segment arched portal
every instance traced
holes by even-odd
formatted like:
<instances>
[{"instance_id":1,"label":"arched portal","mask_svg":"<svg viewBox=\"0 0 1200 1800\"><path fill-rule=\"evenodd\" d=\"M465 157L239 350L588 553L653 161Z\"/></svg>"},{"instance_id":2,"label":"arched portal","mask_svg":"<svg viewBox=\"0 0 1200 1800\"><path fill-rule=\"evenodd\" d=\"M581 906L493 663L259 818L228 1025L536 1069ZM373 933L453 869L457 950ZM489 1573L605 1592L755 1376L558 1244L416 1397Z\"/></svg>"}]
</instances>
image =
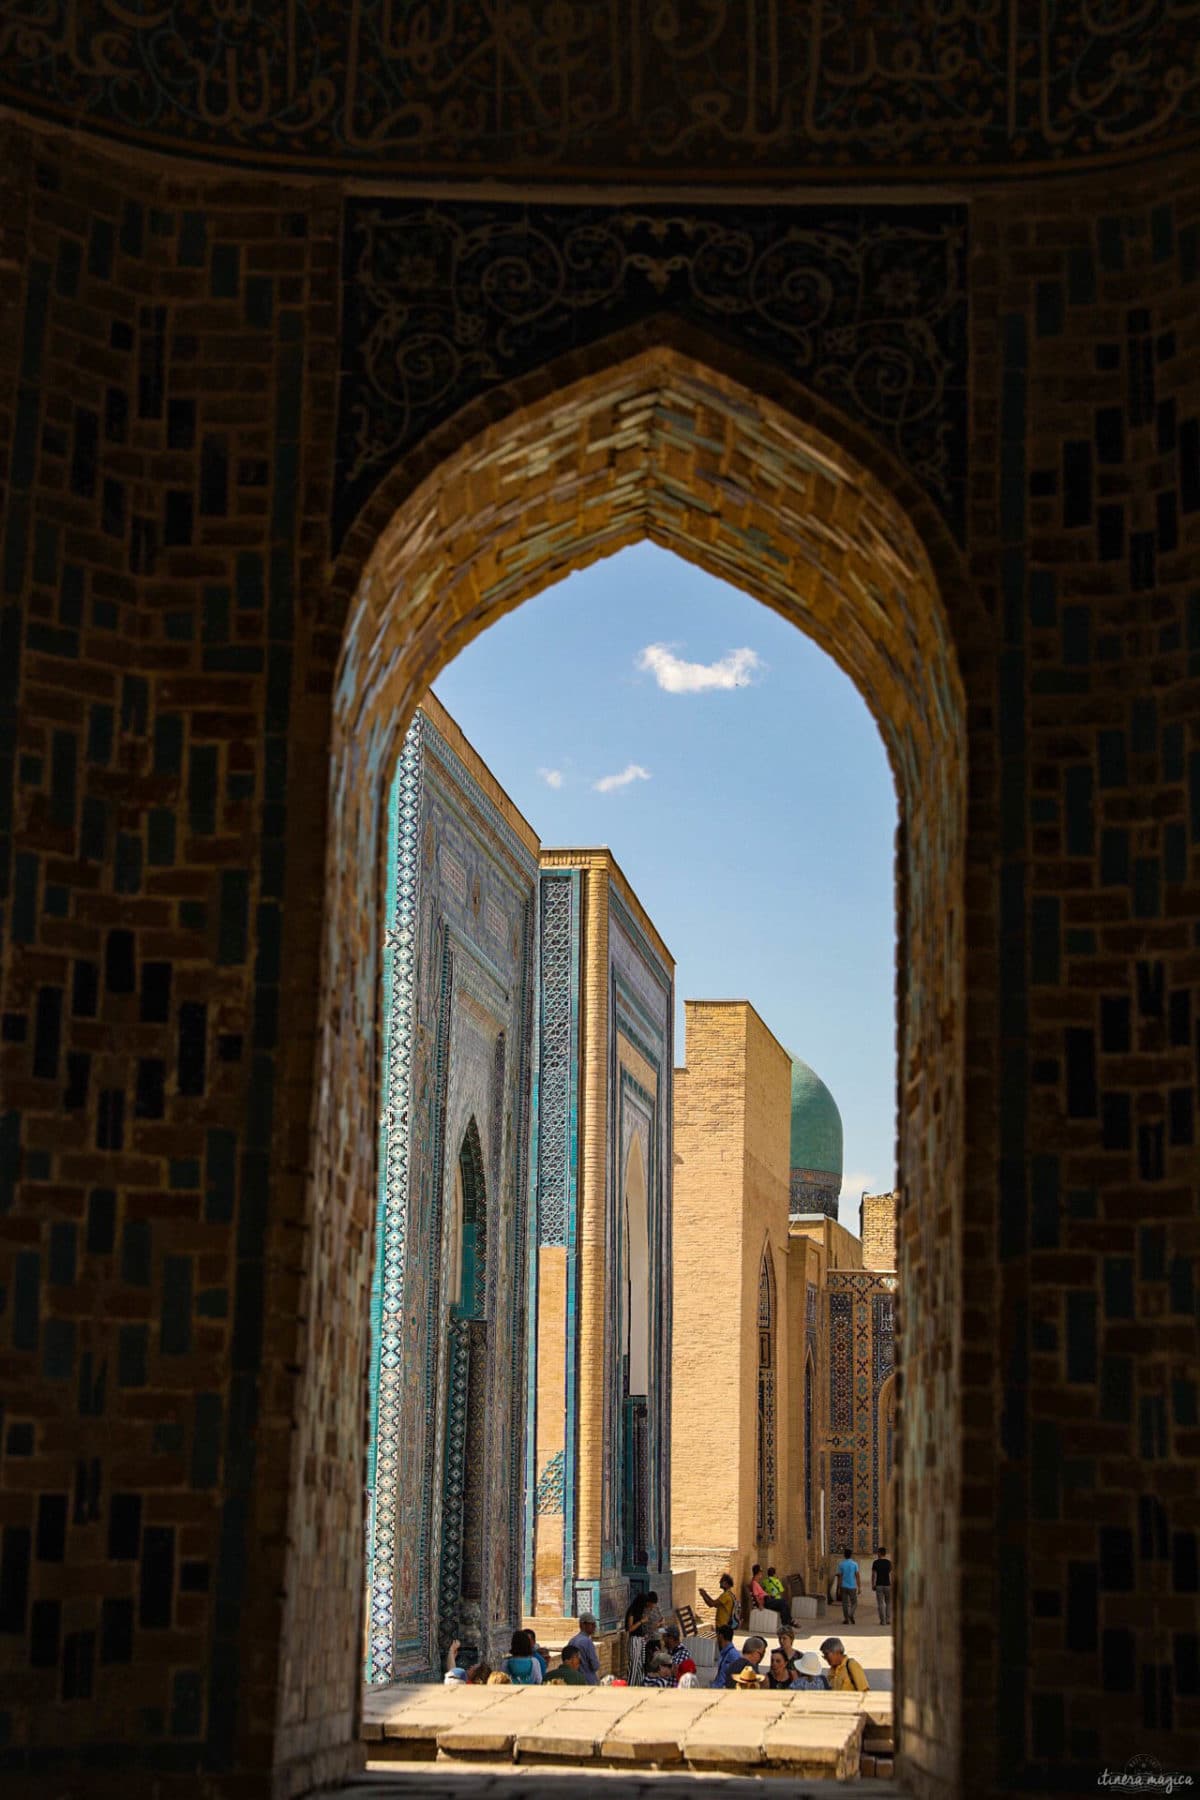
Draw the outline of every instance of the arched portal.
<instances>
[{"instance_id":1,"label":"arched portal","mask_svg":"<svg viewBox=\"0 0 1200 1800\"><path fill-rule=\"evenodd\" d=\"M377 1072L375 930L383 887L383 788L408 719L432 678L467 642L504 613L574 569L645 536L741 587L804 629L856 681L883 734L898 789L899 1272L927 1270L921 1309L904 1309L899 1347L911 1428L902 1434L901 1499L907 1581L924 1605L905 1609L897 1655L898 1719L919 1668L932 1668L959 1614L956 1320L961 1291L964 844L966 781L963 689L935 571L966 590L957 553L911 481L867 438L774 369L665 325L657 342L606 343L489 398L489 414L464 414L384 483L349 537L340 577L353 585L333 714L322 1005L311 1207L322 1220L321 1262L361 1289L354 1258L355 1211L330 1208L328 1195L372 1192ZM921 1696L915 1712L928 1761L955 1767L958 1701L953 1678ZM326 1456L321 1392L346 1379L342 1361L315 1343L296 1455ZM332 1637L352 1642L357 1611L353 1598L324 1597ZM603 1413L603 1370L580 1370L580 1421ZM300 1542L322 1503L298 1486L291 1537ZM347 1446L347 1483L360 1482L361 1445ZM600 1285L580 1300L601 1315Z\"/></svg>"}]
</instances>

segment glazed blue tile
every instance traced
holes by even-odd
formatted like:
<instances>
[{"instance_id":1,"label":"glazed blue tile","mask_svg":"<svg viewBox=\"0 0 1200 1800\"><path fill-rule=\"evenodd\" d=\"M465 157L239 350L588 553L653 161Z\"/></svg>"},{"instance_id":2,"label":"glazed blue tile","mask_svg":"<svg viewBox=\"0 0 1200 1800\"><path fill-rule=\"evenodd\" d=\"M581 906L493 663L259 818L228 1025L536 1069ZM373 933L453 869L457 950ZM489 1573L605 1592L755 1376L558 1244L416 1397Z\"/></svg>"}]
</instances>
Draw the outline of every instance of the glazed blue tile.
<instances>
[{"instance_id":1,"label":"glazed blue tile","mask_svg":"<svg viewBox=\"0 0 1200 1800\"><path fill-rule=\"evenodd\" d=\"M211 1489L216 1486L219 1472L223 1419L223 1407L220 1394L202 1392L195 1396L194 1420L189 1480L192 1487L199 1490Z\"/></svg>"},{"instance_id":2,"label":"glazed blue tile","mask_svg":"<svg viewBox=\"0 0 1200 1800\"><path fill-rule=\"evenodd\" d=\"M177 245L177 259L180 267L204 267L207 253L207 221L203 212L192 210L183 212L181 217Z\"/></svg>"},{"instance_id":3,"label":"glazed blue tile","mask_svg":"<svg viewBox=\"0 0 1200 1800\"><path fill-rule=\"evenodd\" d=\"M175 1532L173 1528L148 1526L143 1531L138 1611L139 1629L168 1629L172 1623L174 1594L175 1550Z\"/></svg>"},{"instance_id":4,"label":"glazed blue tile","mask_svg":"<svg viewBox=\"0 0 1200 1800\"><path fill-rule=\"evenodd\" d=\"M238 608L245 610L262 610L265 598L265 590L262 559L258 554L250 552L239 552L236 565L235 589Z\"/></svg>"},{"instance_id":5,"label":"glazed blue tile","mask_svg":"<svg viewBox=\"0 0 1200 1800\"><path fill-rule=\"evenodd\" d=\"M1133 909L1135 918L1143 919L1158 918L1161 913L1161 864L1157 857L1136 858L1133 865Z\"/></svg>"},{"instance_id":6,"label":"glazed blue tile","mask_svg":"<svg viewBox=\"0 0 1200 1800\"><path fill-rule=\"evenodd\" d=\"M129 1286L150 1287L152 1271L152 1239L150 1222L144 1219L129 1219L124 1224L121 1243L121 1278Z\"/></svg>"},{"instance_id":7,"label":"glazed blue tile","mask_svg":"<svg viewBox=\"0 0 1200 1800\"><path fill-rule=\"evenodd\" d=\"M56 1221L51 1224L49 1237L48 1278L51 1285L69 1285L74 1282L76 1273L77 1226L70 1221Z\"/></svg>"},{"instance_id":8,"label":"glazed blue tile","mask_svg":"<svg viewBox=\"0 0 1200 1800\"><path fill-rule=\"evenodd\" d=\"M116 1195L114 1190L105 1188L94 1188L89 1195L85 1247L88 1254L107 1255L112 1253L115 1242Z\"/></svg>"},{"instance_id":9,"label":"glazed blue tile","mask_svg":"<svg viewBox=\"0 0 1200 1800\"><path fill-rule=\"evenodd\" d=\"M1069 606L1062 610L1062 654L1064 663L1071 666L1086 666L1090 660L1090 610L1085 606Z\"/></svg>"},{"instance_id":10,"label":"glazed blue tile","mask_svg":"<svg viewBox=\"0 0 1200 1800\"><path fill-rule=\"evenodd\" d=\"M219 966L234 966L242 963L246 960L249 910L250 878L246 872L238 870L225 870L221 872L218 920L217 958Z\"/></svg>"},{"instance_id":11,"label":"glazed blue tile","mask_svg":"<svg viewBox=\"0 0 1200 1800\"><path fill-rule=\"evenodd\" d=\"M114 714L112 706L94 703L89 710L89 723L86 749L87 761L105 767L111 760L114 740Z\"/></svg>"},{"instance_id":12,"label":"glazed blue tile","mask_svg":"<svg viewBox=\"0 0 1200 1800\"><path fill-rule=\"evenodd\" d=\"M0 1538L0 1633L21 1634L25 1632L32 1540L31 1531L25 1526L6 1525Z\"/></svg>"},{"instance_id":13,"label":"glazed blue tile","mask_svg":"<svg viewBox=\"0 0 1200 1800\"><path fill-rule=\"evenodd\" d=\"M135 894L140 891L142 883L142 843L140 838L131 834L118 832L116 839L114 865L114 891L118 894Z\"/></svg>"},{"instance_id":14,"label":"glazed blue tile","mask_svg":"<svg viewBox=\"0 0 1200 1800\"><path fill-rule=\"evenodd\" d=\"M88 254L88 274L98 280L107 281L111 278L114 241L114 233L111 221L94 217L90 223Z\"/></svg>"},{"instance_id":15,"label":"glazed blue tile","mask_svg":"<svg viewBox=\"0 0 1200 1800\"><path fill-rule=\"evenodd\" d=\"M261 673L264 665L264 652L260 645L229 645L224 647L205 650L202 656L202 668L207 673L223 673L257 675Z\"/></svg>"},{"instance_id":16,"label":"glazed blue tile","mask_svg":"<svg viewBox=\"0 0 1200 1800\"><path fill-rule=\"evenodd\" d=\"M147 816L147 860L152 867L166 867L174 864L176 852L176 815L172 808L151 808Z\"/></svg>"},{"instance_id":17,"label":"glazed blue tile","mask_svg":"<svg viewBox=\"0 0 1200 1800\"><path fill-rule=\"evenodd\" d=\"M246 1108L246 1144L248 1148L269 1151L271 1146L275 1069L274 1058L264 1055L256 1055L253 1059Z\"/></svg>"},{"instance_id":18,"label":"glazed blue tile","mask_svg":"<svg viewBox=\"0 0 1200 1800\"><path fill-rule=\"evenodd\" d=\"M1059 1181L1059 1162L1057 1156L1041 1154L1031 1157L1030 1174L1031 1227L1031 1246L1035 1249L1053 1249L1058 1247L1060 1210Z\"/></svg>"},{"instance_id":19,"label":"glazed blue tile","mask_svg":"<svg viewBox=\"0 0 1200 1800\"><path fill-rule=\"evenodd\" d=\"M41 1261L38 1251L25 1250L17 1253L13 1267L12 1304L10 1339L12 1349L19 1351L36 1351L39 1344Z\"/></svg>"},{"instance_id":20,"label":"glazed blue tile","mask_svg":"<svg viewBox=\"0 0 1200 1800\"><path fill-rule=\"evenodd\" d=\"M69 1319L48 1318L43 1325L43 1335L42 1374L48 1380L70 1380L74 1374L75 1322Z\"/></svg>"},{"instance_id":21,"label":"glazed blue tile","mask_svg":"<svg viewBox=\"0 0 1200 1800\"><path fill-rule=\"evenodd\" d=\"M193 1263L190 1256L168 1256L164 1259L162 1278L162 1303L160 1319L160 1350L165 1355L187 1355L192 1343L192 1319Z\"/></svg>"},{"instance_id":22,"label":"glazed blue tile","mask_svg":"<svg viewBox=\"0 0 1200 1800\"><path fill-rule=\"evenodd\" d=\"M1066 848L1069 856L1090 856L1094 849L1093 775L1091 765L1075 765L1067 768L1064 775L1064 805L1066 828Z\"/></svg>"},{"instance_id":23,"label":"glazed blue tile","mask_svg":"<svg viewBox=\"0 0 1200 1800\"><path fill-rule=\"evenodd\" d=\"M114 1492L110 1498L107 1552L109 1560L136 1560L140 1553L141 1544L142 1496L136 1493Z\"/></svg>"},{"instance_id":24,"label":"glazed blue tile","mask_svg":"<svg viewBox=\"0 0 1200 1800\"><path fill-rule=\"evenodd\" d=\"M205 1217L208 1222L227 1223L234 1217L237 1179L237 1141L233 1132L217 1128L208 1130L206 1139L205 1176Z\"/></svg>"},{"instance_id":25,"label":"glazed blue tile","mask_svg":"<svg viewBox=\"0 0 1200 1800\"><path fill-rule=\"evenodd\" d=\"M33 572L34 580L48 587L56 587L58 580L58 563L59 535L56 527L45 521L37 521L34 534Z\"/></svg>"},{"instance_id":26,"label":"glazed blue tile","mask_svg":"<svg viewBox=\"0 0 1200 1800\"><path fill-rule=\"evenodd\" d=\"M1071 305L1089 306L1094 304L1096 296L1096 284L1094 263L1090 251L1080 248L1068 250L1067 265L1068 299Z\"/></svg>"},{"instance_id":27,"label":"glazed blue tile","mask_svg":"<svg viewBox=\"0 0 1200 1800\"><path fill-rule=\"evenodd\" d=\"M240 273L240 250L237 245L218 243L213 246L210 273L210 293L214 299L237 298Z\"/></svg>"},{"instance_id":28,"label":"glazed blue tile","mask_svg":"<svg viewBox=\"0 0 1200 1800\"><path fill-rule=\"evenodd\" d=\"M147 1373L148 1328L144 1325L127 1325L120 1327L118 1334L117 1375L118 1384L123 1387L142 1387L146 1385Z\"/></svg>"},{"instance_id":29,"label":"glazed blue tile","mask_svg":"<svg viewBox=\"0 0 1200 1800\"><path fill-rule=\"evenodd\" d=\"M270 329L273 311L273 283L269 277L252 276L247 278L245 286L245 322L256 330L265 331Z\"/></svg>"}]
</instances>

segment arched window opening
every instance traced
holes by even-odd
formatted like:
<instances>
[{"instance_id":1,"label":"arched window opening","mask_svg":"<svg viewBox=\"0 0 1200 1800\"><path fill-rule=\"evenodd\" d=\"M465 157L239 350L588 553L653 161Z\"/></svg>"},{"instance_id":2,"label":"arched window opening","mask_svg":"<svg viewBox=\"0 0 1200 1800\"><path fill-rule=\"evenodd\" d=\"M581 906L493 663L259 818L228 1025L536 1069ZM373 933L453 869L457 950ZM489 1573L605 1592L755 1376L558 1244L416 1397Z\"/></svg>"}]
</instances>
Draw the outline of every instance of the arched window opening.
<instances>
[{"instance_id":1,"label":"arched window opening","mask_svg":"<svg viewBox=\"0 0 1200 1800\"><path fill-rule=\"evenodd\" d=\"M455 1215L452 1235L449 1291L452 1297L452 1310L461 1318L483 1318L486 1302L486 1199L482 1153L477 1125L473 1117L467 1126L455 1168Z\"/></svg>"},{"instance_id":2,"label":"arched window opening","mask_svg":"<svg viewBox=\"0 0 1200 1800\"><path fill-rule=\"evenodd\" d=\"M484 1565L484 1517L487 1474L486 1431L488 1340L486 1315L487 1203L483 1155L477 1123L471 1117L456 1158L446 1289L449 1297L446 1352L447 1388L439 1635L442 1651L455 1635L467 1646L480 1634Z\"/></svg>"},{"instance_id":3,"label":"arched window opening","mask_svg":"<svg viewBox=\"0 0 1200 1800\"><path fill-rule=\"evenodd\" d=\"M777 1535L776 1500L775 1340L775 1281L770 1244L764 1246L760 1270L758 1304L757 1480L756 1537L760 1545L770 1544Z\"/></svg>"}]
</instances>

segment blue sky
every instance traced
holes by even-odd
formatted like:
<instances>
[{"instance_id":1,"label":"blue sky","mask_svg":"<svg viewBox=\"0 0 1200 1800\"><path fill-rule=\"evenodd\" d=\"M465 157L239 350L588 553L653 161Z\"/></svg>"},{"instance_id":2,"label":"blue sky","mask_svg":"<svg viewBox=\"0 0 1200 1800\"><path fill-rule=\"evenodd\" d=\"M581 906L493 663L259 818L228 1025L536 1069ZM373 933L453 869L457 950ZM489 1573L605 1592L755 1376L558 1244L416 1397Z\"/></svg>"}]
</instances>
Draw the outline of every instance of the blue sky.
<instances>
[{"instance_id":1,"label":"blue sky","mask_svg":"<svg viewBox=\"0 0 1200 1800\"><path fill-rule=\"evenodd\" d=\"M648 543L575 573L477 638L436 680L436 693L548 847L609 845L677 961L677 1061L684 1062L683 999L749 999L782 1044L812 1064L834 1093L846 1128L841 1221L857 1232L859 1191L890 1188L894 1169L895 1064L893 859L897 803L882 741L856 688L810 640L743 593Z\"/></svg>"}]
</instances>

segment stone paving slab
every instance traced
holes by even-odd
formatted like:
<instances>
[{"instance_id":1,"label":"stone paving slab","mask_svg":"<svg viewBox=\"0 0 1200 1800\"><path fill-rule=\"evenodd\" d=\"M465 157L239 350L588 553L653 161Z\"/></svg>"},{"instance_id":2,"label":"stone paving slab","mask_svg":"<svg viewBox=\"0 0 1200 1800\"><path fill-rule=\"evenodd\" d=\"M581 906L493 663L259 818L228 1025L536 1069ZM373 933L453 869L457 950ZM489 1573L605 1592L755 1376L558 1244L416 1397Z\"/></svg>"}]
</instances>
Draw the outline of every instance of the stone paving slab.
<instances>
[{"instance_id":1,"label":"stone paving slab","mask_svg":"<svg viewBox=\"0 0 1200 1800\"><path fill-rule=\"evenodd\" d=\"M683 1756L689 1764L702 1766L737 1767L761 1765L767 1761L764 1739L768 1728L784 1715L785 1696L771 1693L719 1694L713 1704L692 1726L684 1736ZM837 1723L831 1722L831 1729L837 1731Z\"/></svg>"},{"instance_id":2,"label":"stone paving slab","mask_svg":"<svg viewBox=\"0 0 1200 1800\"><path fill-rule=\"evenodd\" d=\"M763 1743L767 1763L781 1765L799 1775L824 1777L842 1780L857 1776L865 1720L862 1714L834 1721L831 1715L800 1715L794 1707L764 1732Z\"/></svg>"},{"instance_id":3,"label":"stone paving slab","mask_svg":"<svg viewBox=\"0 0 1200 1800\"><path fill-rule=\"evenodd\" d=\"M375 1747L375 1759L461 1759L466 1765L481 1762L573 1765L580 1774L590 1765L680 1766L713 1773L753 1768L772 1773L843 1779L856 1772L864 1735L891 1743L892 1695L605 1688L419 1685L373 1690L364 1700L363 1737Z\"/></svg>"},{"instance_id":4,"label":"stone paving slab","mask_svg":"<svg viewBox=\"0 0 1200 1800\"><path fill-rule=\"evenodd\" d=\"M713 1691L695 1690L676 1692L642 1690L645 1697L643 1705L628 1713L608 1734L601 1745L602 1755L613 1760L677 1764L683 1760L683 1741L692 1727L718 1700Z\"/></svg>"},{"instance_id":5,"label":"stone paving slab","mask_svg":"<svg viewBox=\"0 0 1200 1800\"><path fill-rule=\"evenodd\" d=\"M482 1690L499 1696L498 1703L479 1711L478 1715L464 1713L447 1719L437 1734L438 1751L454 1755L464 1754L514 1757L518 1743L528 1734L536 1733L555 1714L568 1707L581 1690L554 1684L550 1687L500 1687Z\"/></svg>"},{"instance_id":6,"label":"stone paving slab","mask_svg":"<svg viewBox=\"0 0 1200 1800\"><path fill-rule=\"evenodd\" d=\"M361 1736L369 1741L400 1739L434 1742L441 1730L491 1709L513 1690L504 1688L468 1687L463 1683L457 1688L424 1684L378 1690L378 1699L373 1695L364 1702Z\"/></svg>"}]
</instances>

